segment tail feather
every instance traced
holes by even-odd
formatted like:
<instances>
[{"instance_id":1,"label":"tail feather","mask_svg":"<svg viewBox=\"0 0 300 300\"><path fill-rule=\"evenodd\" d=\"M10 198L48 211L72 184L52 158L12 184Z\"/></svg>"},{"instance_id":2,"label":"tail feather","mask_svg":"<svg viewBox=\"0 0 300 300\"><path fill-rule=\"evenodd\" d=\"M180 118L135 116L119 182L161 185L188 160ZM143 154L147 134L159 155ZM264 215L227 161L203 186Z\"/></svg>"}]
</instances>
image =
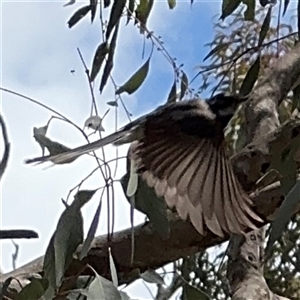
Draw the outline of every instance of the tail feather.
<instances>
[{"instance_id":1,"label":"tail feather","mask_svg":"<svg viewBox=\"0 0 300 300\"><path fill-rule=\"evenodd\" d=\"M25 162L26 164L37 163L43 163L49 161L55 164L60 164L69 163L73 161L82 155L96 150L102 147L112 143L116 143L120 140L124 140L123 144L128 141L123 138L130 133L127 131L122 130L96 141L73 149L53 156L50 155L31 159L27 159Z\"/></svg>"}]
</instances>

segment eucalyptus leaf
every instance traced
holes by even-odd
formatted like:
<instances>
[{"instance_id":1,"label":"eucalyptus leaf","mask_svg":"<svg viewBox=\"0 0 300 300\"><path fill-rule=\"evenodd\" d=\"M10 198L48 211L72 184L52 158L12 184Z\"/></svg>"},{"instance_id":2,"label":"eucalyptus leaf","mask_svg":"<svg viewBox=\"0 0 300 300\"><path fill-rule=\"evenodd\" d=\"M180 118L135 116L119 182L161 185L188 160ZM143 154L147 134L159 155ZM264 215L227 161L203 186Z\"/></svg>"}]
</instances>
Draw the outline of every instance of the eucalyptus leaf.
<instances>
[{"instance_id":1,"label":"eucalyptus leaf","mask_svg":"<svg viewBox=\"0 0 300 300\"><path fill-rule=\"evenodd\" d=\"M100 44L97 49L93 60L92 69L90 77L90 81L93 82L95 79L100 70L100 69L105 58L105 57L109 51L108 47L107 42L104 42Z\"/></svg>"},{"instance_id":2,"label":"eucalyptus leaf","mask_svg":"<svg viewBox=\"0 0 300 300\"><path fill-rule=\"evenodd\" d=\"M185 72L182 72L181 80L180 89L180 101L183 98L188 88L188 78Z\"/></svg>"},{"instance_id":3,"label":"eucalyptus leaf","mask_svg":"<svg viewBox=\"0 0 300 300\"><path fill-rule=\"evenodd\" d=\"M20 292L17 299L20 300L36 300L40 299L45 292L48 288L49 284L48 280L44 278L31 278L30 281L30 283L23 288Z\"/></svg>"},{"instance_id":4,"label":"eucalyptus leaf","mask_svg":"<svg viewBox=\"0 0 300 300\"><path fill-rule=\"evenodd\" d=\"M240 89L240 95L242 96L246 96L251 92L254 85L257 80L259 74L260 66L260 57L259 55L253 64L252 64L247 73L244 79Z\"/></svg>"},{"instance_id":5,"label":"eucalyptus leaf","mask_svg":"<svg viewBox=\"0 0 300 300\"><path fill-rule=\"evenodd\" d=\"M136 19L140 21L141 26L140 30L142 34L143 33L146 26L147 21L153 6L154 0L140 0L138 5L135 11Z\"/></svg>"},{"instance_id":6,"label":"eucalyptus leaf","mask_svg":"<svg viewBox=\"0 0 300 300\"><path fill-rule=\"evenodd\" d=\"M107 58L105 66L103 72L102 76L99 90L101 94L106 84L111 72L113 68L114 55L116 46L116 42L118 34L119 27L119 23L118 23L115 28L115 29L109 48L108 58Z\"/></svg>"},{"instance_id":7,"label":"eucalyptus leaf","mask_svg":"<svg viewBox=\"0 0 300 300\"><path fill-rule=\"evenodd\" d=\"M149 70L150 58L130 77L118 90L117 88L116 94L120 94L124 92L126 92L129 94L131 94L135 92L142 84L146 78Z\"/></svg>"},{"instance_id":8,"label":"eucalyptus leaf","mask_svg":"<svg viewBox=\"0 0 300 300\"><path fill-rule=\"evenodd\" d=\"M247 7L246 11L244 13L244 17L246 21L254 21L255 13L255 7L256 1L250 0L243 0L243 2Z\"/></svg>"},{"instance_id":9,"label":"eucalyptus leaf","mask_svg":"<svg viewBox=\"0 0 300 300\"><path fill-rule=\"evenodd\" d=\"M272 14L272 7L270 6L264 20L260 30L259 37L258 46L260 46L262 45L265 38L270 27L271 18Z\"/></svg>"},{"instance_id":10,"label":"eucalyptus leaf","mask_svg":"<svg viewBox=\"0 0 300 300\"><path fill-rule=\"evenodd\" d=\"M87 300L122 300L120 294L118 290L113 284L112 282L101 276L97 274L97 272L92 268L91 268L94 272L95 273L95 277L87 289L83 289L81 293L87 297Z\"/></svg>"},{"instance_id":11,"label":"eucalyptus leaf","mask_svg":"<svg viewBox=\"0 0 300 300\"><path fill-rule=\"evenodd\" d=\"M154 283L160 285L164 285L165 283L163 278L154 270L148 270L146 271L139 276L144 280L149 283Z\"/></svg>"},{"instance_id":12,"label":"eucalyptus leaf","mask_svg":"<svg viewBox=\"0 0 300 300\"><path fill-rule=\"evenodd\" d=\"M219 54L218 53L226 48L228 48L228 43L220 43L222 44L217 44L205 57L203 60L204 61L206 60L215 54Z\"/></svg>"},{"instance_id":13,"label":"eucalyptus leaf","mask_svg":"<svg viewBox=\"0 0 300 300\"><path fill-rule=\"evenodd\" d=\"M242 2L242 0L223 0L222 5L222 13L220 19L222 19L223 20L234 12Z\"/></svg>"},{"instance_id":14,"label":"eucalyptus leaf","mask_svg":"<svg viewBox=\"0 0 300 300\"><path fill-rule=\"evenodd\" d=\"M176 78L175 78L172 86L168 96L167 103L172 103L176 102L177 97L176 84Z\"/></svg>"},{"instance_id":15,"label":"eucalyptus leaf","mask_svg":"<svg viewBox=\"0 0 300 300\"><path fill-rule=\"evenodd\" d=\"M168 4L170 9L171 9L175 8L176 4L176 0L168 0Z\"/></svg>"},{"instance_id":16,"label":"eucalyptus leaf","mask_svg":"<svg viewBox=\"0 0 300 300\"><path fill-rule=\"evenodd\" d=\"M183 295L182 299L185 300L208 300L210 299L209 296L199 289L188 284L185 284L183 287Z\"/></svg>"},{"instance_id":17,"label":"eucalyptus leaf","mask_svg":"<svg viewBox=\"0 0 300 300\"><path fill-rule=\"evenodd\" d=\"M280 208L276 214L275 220L271 223L271 229L266 249L265 253L268 258L271 254L273 245L282 235L282 233L287 225L300 202L300 181L297 181L286 197Z\"/></svg>"},{"instance_id":18,"label":"eucalyptus leaf","mask_svg":"<svg viewBox=\"0 0 300 300\"><path fill-rule=\"evenodd\" d=\"M89 5L82 7L75 12L72 16L67 23L69 27L70 28L71 28L76 24L91 10L91 6Z\"/></svg>"},{"instance_id":19,"label":"eucalyptus leaf","mask_svg":"<svg viewBox=\"0 0 300 300\"><path fill-rule=\"evenodd\" d=\"M109 248L109 262L110 270L112 281L112 282L117 289L118 286L118 278L116 269L113 257L111 252L111 248Z\"/></svg>"},{"instance_id":20,"label":"eucalyptus leaf","mask_svg":"<svg viewBox=\"0 0 300 300\"><path fill-rule=\"evenodd\" d=\"M87 237L84 242L81 250L79 258L80 260L84 258L87 255L91 245L96 233L97 228L98 228L100 216L102 205L102 201L101 201L98 206L94 216L90 227L88 232Z\"/></svg>"},{"instance_id":21,"label":"eucalyptus leaf","mask_svg":"<svg viewBox=\"0 0 300 300\"><path fill-rule=\"evenodd\" d=\"M110 15L109 20L106 31L106 40L108 40L113 29L119 22L123 11L125 7L126 1L127 0L114 0L114 2L112 6Z\"/></svg>"},{"instance_id":22,"label":"eucalyptus leaf","mask_svg":"<svg viewBox=\"0 0 300 300\"><path fill-rule=\"evenodd\" d=\"M166 210L167 209L165 201L162 197L158 197L155 192L153 188L150 188L140 176L138 176L138 184L136 192L134 196L134 207L139 211L147 215L154 228L163 238L168 238L170 231ZM126 193L129 180L129 173L126 173L121 179L121 184L125 195L130 204L132 204L131 197L126 196Z\"/></svg>"},{"instance_id":23,"label":"eucalyptus leaf","mask_svg":"<svg viewBox=\"0 0 300 300\"><path fill-rule=\"evenodd\" d=\"M97 5L97 0L90 0L91 14L91 22L93 23L96 13Z\"/></svg>"},{"instance_id":24,"label":"eucalyptus leaf","mask_svg":"<svg viewBox=\"0 0 300 300\"><path fill-rule=\"evenodd\" d=\"M288 6L290 2L290 0L284 0L283 17L284 16L287 10Z\"/></svg>"},{"instance_id":25,"label":"eucalyptus leaf","mask_svg":"<svg viewBox=\"0 0 300 300\"><path fill-rule=\"evenodd\" d=\"M128 24L131 18L134 11L135 5L135 0L129 0L129 3L127 13L127 23L125 24Z\"/></svg>"}]
</instances>

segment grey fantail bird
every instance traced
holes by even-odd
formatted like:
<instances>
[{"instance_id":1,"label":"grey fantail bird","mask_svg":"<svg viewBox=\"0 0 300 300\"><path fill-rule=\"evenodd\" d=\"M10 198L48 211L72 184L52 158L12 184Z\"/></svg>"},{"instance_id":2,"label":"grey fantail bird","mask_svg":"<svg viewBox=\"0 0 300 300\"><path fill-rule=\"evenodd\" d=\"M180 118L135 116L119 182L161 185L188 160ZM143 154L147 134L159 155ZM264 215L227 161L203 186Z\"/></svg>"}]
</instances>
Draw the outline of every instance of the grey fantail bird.
<instances>
[{"instance_id":1,"label":"grey fantail bird","mask_svg":"<svg viewBox=\"0 0 300 300\"><path fill-rule=\"evenodd\" d=\"M51 161L56 164L66 163L75 159L79 156L90 152L111 143L118 145L135 142L132 148L131 158L135 161L138 171L149 186L154 188L158 196L162 196L170 207L175 207L181 219L189 219L200 234L204 233L205 226L218 236L222 236L226 233L243 233L248 229L254 229L262 220L254 211L252 202L236 178L227 154L224 136L224 130L240 103L247 99L237 96L227 96L219 94L205 101L197 99L167 104L160 107L154 111L130 123L118 131L102 139L54 156L48 156L27 160L26 163Z\"/></svg>"}]
</instances>

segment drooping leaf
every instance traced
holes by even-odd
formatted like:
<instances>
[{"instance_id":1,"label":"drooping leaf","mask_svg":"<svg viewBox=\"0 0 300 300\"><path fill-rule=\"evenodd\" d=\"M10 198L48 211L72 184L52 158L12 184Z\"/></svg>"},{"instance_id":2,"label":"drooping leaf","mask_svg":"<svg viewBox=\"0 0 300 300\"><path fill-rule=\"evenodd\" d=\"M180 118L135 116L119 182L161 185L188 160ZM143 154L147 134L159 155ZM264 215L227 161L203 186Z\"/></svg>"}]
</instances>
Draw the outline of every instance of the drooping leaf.
<instances>
[{"instance_id":1,"label":"drooping leaf","mask_svg":"<svg viewBox=\"0 0 300 300\"><path fill-rule=\"evenodd\" d=\"M46 251L43 268L44 273L44 277L48 279L50 287L54 290L59 286L66 270L72 261L73 255L77 248L83 241L83 218L80 210L92 197L97 190L82 190L75 195L74 200L71 205L67 207L60 217L55 231L51 239Z\"/></svg>"},{"instance_id":2,"label":"drooping leaf","mask_svg":"<svg viewBox=\"0 0 300 300\"><path fill-rule=\"evenodd\" d=\"M286 198L282 204L276 215L275 219L272 224L269 238L266 249L266 256L269 257L272 251L272 248L274 244L282 235L282 233L284 229L290 220L293 213L295 213L296 208L299 204L300 200L300 182L298 181L290 191L286 197Z\"/></svg>"},{"instance_id":3,"label":"drooping leaf","mask_svg":"<svg viewBox=\"0 0 300 300\"><path fill-rule=\"evenodd\" d=\"M150 58L148 58L148 60L131 76L121 87L117 89L116 94L120 94L124 92L126 92L129 94L131 94L135 92L142 84L146 78L149 70Z\"/></svg>"},{"instance_id":4,"label":"drooping leaf","mask_svg":"<svg viewBox=\"0 0 300 300\"><path fill-rule=\"evenodd\" d=\"M69 27L70 28L71 28L76 24L91 10L91 6L89 5L82 7L74 13L67 23Z\"/></svg>"},{"instance_id":5,"label":"drooping leaf","mask_svg":"<svg viewBox=\"0 0 300 300\"><path fill-rule=\"evenodd\" d=\"M168 0L168 4L170 9L171 9L175 8L176 4L176 0Z\"/></svg>"},{"instance_id":6,"label":"drooping leaf","mask_svg":"<svg viewBox=\"0 0 300 300\"><path fill-rule=\"evenodd\" d=\"M109 263L111 276L113 285L117 288L118 286L118 278L116 269L113 257L111 252L111 248L109 248Z\"/></svg>"},{"instance_id":7,"label":"drooping leaf","mask_svg":"<svg viewBox=\"0 0 300 300\"><path fill-rule=\"evenodd\" d=\"M148 269L150 270L145 271L144 273L140 274L140 277L144 280L149 283L154 283L159 285L163 285L165 284L164 280L161 275L160 275L154 270Z\"/></svg>"},{"instance_id":8,"label":"drooping leaf","mask_svg":"<svg viewBox=\"0 0 300 300\"><path fill-rule=\"evenodd\" d=\"M136 192L134 196L135 201L134 202L134 208L143 213L146 214L152 224L154 229L163 237L168 237L170 231L169 224L166 211L166 204L163 198L157 196L153 188L150 188L140 176L138 178L138 184ZM125 195L129 203L132 204L131 198L126 195L129 179L129 173L126 173L121 179L121 184Z\"/></svg>"},{"instance_id":9,"label":"drooping leaf","mask_svg":"<svg viewBox=\"0 0 300 300\"><path fill-rule=\"evenodd\" d=\"M136 19L140 21L140 25L141 25L140 29L141 33L143 33L146 26L146 24L152 8L153 6L154 0L140 0L140 2L135 11L136 17Z\"/></svg>"},{"instance_id":10,"label":"drooping leaf","mask_svg":"<svg viewBox=\"0 0 300 300\"><path fill-rule=\"evenodd\" d=\"M131 18L134 11L135 5L135 0L129 0L129 3L127 13L127 20L126 25L128 24Z\"/></svg>"},{"instance_id":11,"label":"drooping leaf","mask_svg":"<svg viewBox=\"0 0 300 300\"><path fill-rule=\"evenodd\" d=\"M180 101L183 98L188 88L188 78L185 72L182 72L181 82L180 89Z\"/></svg>"},{"instance_id":12,"label":"drooping leaf","mask_svg":"<svg viewBox=\"0 0 300 300\"><path fill-rule=\"evenodd\" d=\"M126 0L114 0L114 2L112 6L109 20L106 31L106 40L108 40L113 29L119 22L123 11L126 3Z\"/></svg>"},{"instance_id":13,"label":"drooping leaf","mask_svg":"<svg viewBox=\"0 0 300 300\"><path fill-rule=\"evenodd\" d=\"M114 107L118 107L118 102L116 101L109 101L107 102L106 103L106 104Z\"/></svg>"},{"instance_id":14,"label":"drooping leaf","mask_svg":"<svg viewBox=\"0 0 300 300\"><path fill-rule=\"evenodd\" d=\"M103 72L102 76L99 90L101 94L106 84L111 72L113 68L114 63L114 55L116 46L116 42L119 28L119 23L115 26L115 30L109 47L109 51L108 56Z\"/></svg>"},{"instance_id":15,"label":"drooping leaf","mask_svg":"<svg viewBox=\"0 0 300 300\"><path fill-rule=\"evenodd\" d=\"M109 0L104 0L104 8L109 7L110 6L110 2L112 1Z\"/></svg>"},{"instance_id":16,"label":"drooping leaf","mask_svg":"<svg viewBox=\"0 0 300 300\"><path fill-rule=\"evenodd\" d=\"M48 288L49 284L48 280L44 278L31 278L30 281L30 283L23 288L19 294L17 299L20 300L36 300L40 299L45 292Z\"/></svg>"},{"instance_id":17,"label":"drooping leaf","mask_svg":"<svg viewBox=\"0 0 300 300\"><path fill-rule=\"evenodd\" d=\"M96 233L96 231L98 227L101 210L102 204L102 202L100 202L98 206L93 219L90 227L88 233L81 250L79 258L80 260L84 258L87 255L91 245Z\"/></svg>"},{"instance_id":18,"label":"drooping leaf","mask_svg":"<svg viewBox=\"0 0 300 300\"><path fill-rule=\"evenodd\" d=\"M119 292L112 282L101 276L97 274L97 272L91 267L90 267L94 272L95 273L95 277L94 279L87 289L82 290L81 293L86 296L88 300L101 300L99 299L108 300L121 300L121 296Z\"/></svg>"},{"instance_id":19,"label":"drooping leaf","mask_svg":"<svg viewBox=\"0 0 300 300\"><path fill-rule=\"evenodd\" d=\"M224 20L227 17L233 13L238 7L241 4L242 0L223 0L222 5L222 13L220 19Z\"/></svg>"},{"instance_id":20,"label":"drooping leaf","mask_svg":"<svg viewBox=\"0 0 300 300\"><path fill-rule=\"evenodd\" d=\"M73 254L79 245L83 240L83 221L82 216L80 211L72 206L68 206L65 210L61 216L58 223L57 227L53 235L47 248L44 260L44 264L43 269L45 276L49 281L50 287L56 290L57 287L60 286L62 280L65 272L69 265L72 260Z\"/></svg>"},{"instance_id":21,"label":"drooping leaf","mask_svg":"<svg viewBox=\"0 0 300 300\"><path fill-rule=\"evenodd\" d=\"M107 45L107 42L104 42L100 44L97 49L93 60L92 69L90 77L90 81L93 82L95 79L100 70L100 69L105 58L105 57L109 51L109 49Z\"/></svg>"},{"instance_id":22,"label":"drooping leaf","mask_svg":"<svg viewBox=\"0 0 300 300\"><path fill-rule=\"evenodd\" d=\"M261 46L265 38L270 27L271 18L272 14L272 7L270 6L263 22L259 36L258 46Z\"/></svg>"},{"instance_id":23,"label":"drooping leaf","mask_svg":"<svg viewBox=\"0 0 300 300\"><path fill-rule=\"evenodd\" d=\"M228 43L220 43L222 44L217 44L205 57L203 60L204 61L206 60L215 54L216 54L223 50L223 49L228 48Z\"/></svg>"},{"instance_id":24,"label":"drooping leaf","mask_svg":"<svg viewBox=\"0 0 300 300\"><path fill-rule=\"evenodd\" d=\"M247 7L246 11L244 12L244 16L245 20L252 21L254 21L255 13L255 7L256 1L250 0L243 0L243 2Z\"/></svg>"},{"instance_id":25,"label":"drooping leaf","mask_svg":"<svg viewBox=\"0 0 300 300\"><path fill-rule=\"evenodd\" d=\"M97 5L97 0L90 0L91 14L91 22L93 23L96 13Z\"/></svg>"},{"instance_id":26,"label":"drooping leaf","mask_svg":"<svg viewBox=\"0 0 300 300\"><path fill-rule=\"evenodd\" d=\"M177 97L176 84L176 78L175 78L172 86L168 96L167 103L172 103L176 102Z\"/></svg>"},{"instance_id":27,"label":"drooping leaf","mask_svg":"<svg viewBox=\"0 0 300 300\"><path fill-rule=\"evenodd\" d=\"M208 300L210 299L209 296L199 289L191 285L187 284L186 283L183 287L183 295L182 299L185 300L196 300L194 299L201 300Z\"/></svg>"},{"instance_id":28,"label":"drooping leaf","mask_svg":"<svg viewBox=\"0 0 300 300\"><path fill-rule=\"evenodd\" d=\"M254 63L252 65L249 69L244 79L240 89L240 94L241 96L245 96L249 94L251 91L258 77L260 68L260 56L258 56Z\"/></svg>"},{"instance_id":29,"label":"drooping leaf","mask_svg":"<svg viewBox=\"0 0 300 300\"><path fill-rule=\"evenodd\" d=\"M284 0L283 17L284 16L287 10L288 6L290 2L290 0Z\"/></svg>"}]
</instances>

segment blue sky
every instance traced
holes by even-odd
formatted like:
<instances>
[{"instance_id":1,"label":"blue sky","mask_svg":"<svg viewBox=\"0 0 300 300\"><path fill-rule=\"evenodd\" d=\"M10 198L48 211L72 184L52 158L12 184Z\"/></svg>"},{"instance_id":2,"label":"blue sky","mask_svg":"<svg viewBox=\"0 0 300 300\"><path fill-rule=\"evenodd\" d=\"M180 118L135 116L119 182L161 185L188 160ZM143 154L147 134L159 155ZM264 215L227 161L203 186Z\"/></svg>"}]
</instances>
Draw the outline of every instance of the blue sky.
<instances>
[{"instance_id":1,"label":"blue sky","mask_svg":"<svg viewBox=\"0 0 300 300\"><path fill-rule=\"evenodd\" d=\"M1 86L34 98L65 115L81 127L89 116L91 99L85 73L75 48L80 48L88 65L91 66L94 53L100 41L98 17L92 26L88 16L71 30L66 25L68 18L86 2L78 2L71 6L63 7L64 1L4 1L0 2L2 27L1 56ZM1 228L24 228L36 230L41 237L37 240L28 240L16 241L21 246L17 263L20 266L43 254L64 208L61 201L75 185L95 167L95 161L88 156L80 158L73 164L46 169L24 165L24 159L41 155L41 150L32 137L33 127L44 126L53 114L43 108L11 95L1 93L1 109L8 127L8 133L13 148L7 170L2 181L1 218ZM195 1L192 7L189 1L177 1L177 7L173 10L168 9L167 0L156 1L148 25L149 29L162 37L165 45L171 56L177 58L178 64L184 63L184 70L191 79L196 73L196 69L210 49L203 46L213 38L212 17L220 13L221 1ZM127 107L135 118L165 102L174 79L172 68L160 52L155 51L151 63L149 75L144 85L133 95L123 97ZM126 27L121 29L113 74L114 79L120 86L145 62L142 58L143 38L131 23ZM58 120L53 120L48 131L49 137L70 147L74 147L86 142L82 136L70 126ZM122 193L120 186L116 184L116 218L115 231L129 227L130 208ZM14 248L10 241L1 242L2 251L0 264L5 273L12 269L11 258ZM101 116L109 107L106 102L114 100L114 91L110 83L101 95L96 91L96 98ZM88 229L101 194L97 194L83 210L86 231ZM149 292L138 282L127 290L132 298L151 299ZM107 134L115 130L114 114L112 109L103 125ZM104 200L97 234L106 233L106 208ZM82 189L93 189L101 186L101 178L98 174L83 185ZM124 112L120 107L118 115L118 128L128 122ZM113 158L116 150L109 145L105 150L107 158ZM120 162L116 178L120 178L124 174L125 162ZM144 216L136 213L136 225L144 220ZM120 147L119 155L125 155L128 147ZM148 43L146 57L150 48ZM73 75L69 70L76 70Z\"/></svg>"}]
</instances>

